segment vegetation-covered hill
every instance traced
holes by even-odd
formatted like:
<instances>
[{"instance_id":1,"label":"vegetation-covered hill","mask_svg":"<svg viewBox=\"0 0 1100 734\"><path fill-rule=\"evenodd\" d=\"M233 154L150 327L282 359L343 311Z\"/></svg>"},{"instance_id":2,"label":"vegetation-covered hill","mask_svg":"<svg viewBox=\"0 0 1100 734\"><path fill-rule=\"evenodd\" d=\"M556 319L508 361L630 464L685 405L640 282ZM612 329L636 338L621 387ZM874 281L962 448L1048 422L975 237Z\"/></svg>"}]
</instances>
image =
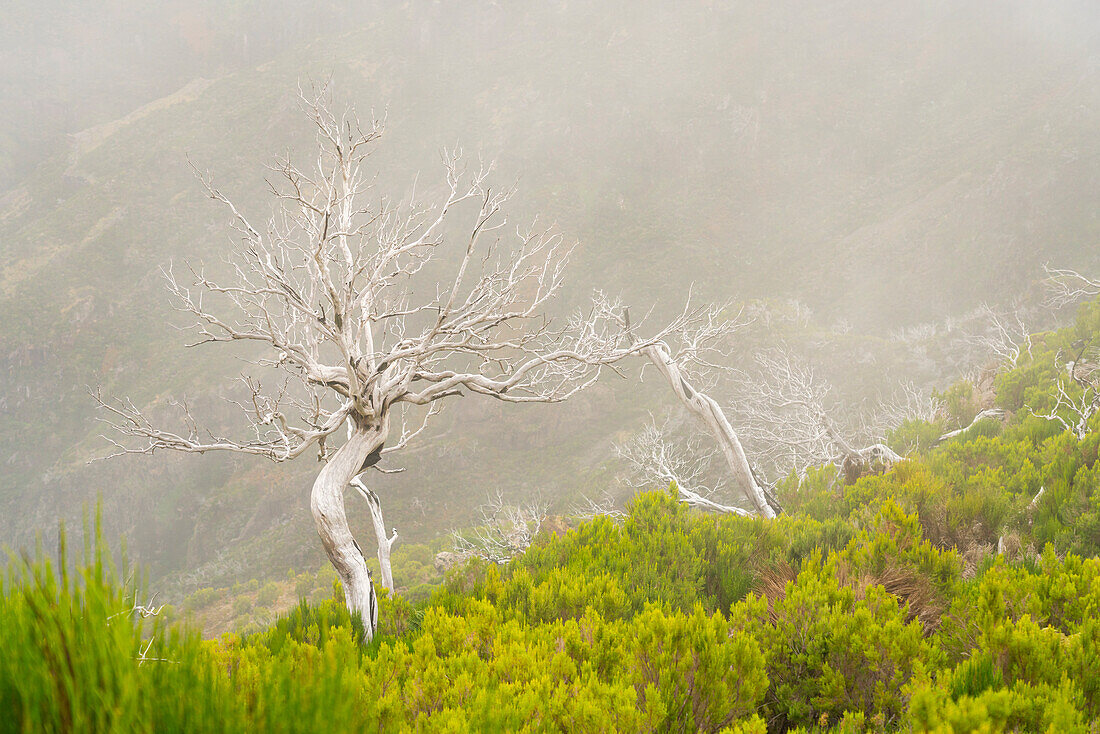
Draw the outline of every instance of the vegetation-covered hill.
<instances>
[{"instance_id":1,"label":"vegetation-covered hill","mask_svg":"<svg viewBox=\"0 0 1100 734\"><path fill-rule=\"evenodd\" d=\"M233 49L211 55L208 77L179 81L180 89L113 121L103 116L10 188L0 201L0 413L0 543L18 548L101 494L109 534L123 533L159 584L169 577L189 588L285 576L287 568L314 569L324 561L304 509L312 459L285 469L219 457L132 458L87 466L103 450L85 386L130 396L155 415L172 398L187 397L218 431L230 427L219 397L240 366L231 356L182 349L160 283L159 268L188 258L218 264L225 240L224 215L203 202L186 156L253 212L267 213L261 167L276 152L310 148L292 98L298 80L334 74L340 94L361 107L388 108L390 130L377 160L384 179L401 195L418 172L430 187L437 150L456 141L497 159L502 182L519 176L525 216L539 211L580 242L568 301L596 287L623 292L637 307L676 307L693 280L703 298L799 298L830 324L841 318L863 330L912 324L1021 292L1044 260L1090 268L1095 262L1096 118L1095 3L1066 1L1039 15L1026 3L858 2L807 9L804 3L735 4L687 3L639 9L635 3L416 3L388 5L308 44L269 51L261 65L245 64ZM506 411L484 403L458 407L402 459L407 474L377 480L388 517L410 541L426 541L472 518L471 509L491 490L557 498L605 484L611 439L663 401L634 384L594 389L570 407ZM881 358L858 367L866 381L885 371ZM225 16L230 29L250 12L248 3ZM365 511L352 521L369 536Z\"/></svg>"},{"instance_id":2,"label":"vegetation-covered hill","mask_svg":"<svg viewBox=\"0 0 1100 734\"><path fill-rule=\"evenodd\" d=\"M163 622L165 612L143 619L131 585L119 583L96 545L81 573L58 577L47 562L12 561L0 604L0 705L16 715L0 724L15 731L95 728L118 731L360 731L785 731L1088 732L1100 725L1100 413L1082 440L1041 416L1053 405L1060 377L1052 357L1100 338L1100 301L1084 305L1074 326L1033 336L1031 354L996 377L996 404L1008 413L933 446L944 427L920 422L908 423L894 438L919 450L892 470L846 483L824 470L780 488L788 514L772 521L693 512L664 490L637 495L622 517L599 516L564 534L542 536L520 557L502 567L475 562L455 570L422 601L384 598L379 636L363 646L359 621L348 618L340 599L300 605L266 630L209 641ZM944 395L953 420L984 407L963 382Z\"/></svg>"}]
</instances>

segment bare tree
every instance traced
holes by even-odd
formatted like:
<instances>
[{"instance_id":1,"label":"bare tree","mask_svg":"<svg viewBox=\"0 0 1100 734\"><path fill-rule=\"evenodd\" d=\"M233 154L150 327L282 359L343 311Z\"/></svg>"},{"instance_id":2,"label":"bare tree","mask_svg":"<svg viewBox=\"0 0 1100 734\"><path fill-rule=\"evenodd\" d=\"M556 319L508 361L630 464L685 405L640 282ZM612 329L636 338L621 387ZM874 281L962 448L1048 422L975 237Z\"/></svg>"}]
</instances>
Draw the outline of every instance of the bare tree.
<instances>
[{"instance_id":1,"label":"bare tree","mask_svg":"<svg viewBox=\"0 0 1100 734\"><path fill-rule=\"evenodd\" d=\"M376 119L364 126L352 110L336 111L327 88L298 93L318 135L313 167L301 169L287 157L276 160L269 188L278 205L267 226L256 226L205 176L201 180L209 196L229 209L239 242L229 258L232 274L224 283L196 268L192 284L184 285L170 267L165 273L179 309L194 320L195 343L242 342L259 345L267 354L255 364L278 375L270 388L253 375L242 377L243 397L235 402L250 422L246 436L236 439L201 430L185 408L181 432L158 427L131 402L98 399L108 422L124 435L113 442L118 452L148 454L164 449L193 453L229 451L285 462L315 450L323 464L311 491L311 510L321 542L344 587L348 609L373 629L378 608L366 561L348 526L343 493L356 476L407 444L446 398L474 394L512 403L561 402L594 382L604 367L651 349L692 319L689 310L650 338L626 337L616 305L605 298L560 325L546 316L546 308L560 289L571 248L553 229L530 227L508 231L503 209L514 190L489 186L490 165L467 166L456 150L443 154L444 191L433 203L416 196L393 200L377 190L365 163L384 126ZM337 449L329 444L344 425L349 436ZM453 262L450 276L438 276Z\"/></svg>"},{"instance_id":2,"label":"bare tree","mask_svg":"<svg viewBox=\"0 0 1100 734\"><path fill-rule=\"evenodd\" d=\"M985 353L993 355L999 363L1014 367L1025 352L1030 358L1032 351L1031 330L1025 322L1020 310L1015 308L1009 313L1000 313L984 303L976 312L976 319L981 330L973 336L974 341Z\"/></svg>"},{"instance_id":3,"label":"bare tree","mask_svg":"<svg viewBox=\"0 0 1100 734\"><path fill-rule=\"evenodd\" d=\"M1084 341L1074 359L1063 363L1061 350L1056 357L1055 363L1065 375L1060 375L1056 384L1055 403L1047 413L1036 413L1029 408L1032 415L1060 424L1064 430L1069 431L1079 440L1083 440L1089 432L1089 424L1093 416L1100 412L1100 368L1095 361L1087 358L1090 353L1090 343Z\"/></svg>"},{"instance_id":4,"label":"bare tree","mask_svg":"<svg viewBox=\"0 0 1100 734\"><path fill-rule=\"evenodd\" d=\"M584 520L591 520L598 516L607 517L615 521L622 520L627 514L619 508L614 496L605 491L598 500L586 496L570 510L574 517Z\"/></svg>"},{"instance_id":5,"label":"bare tree","mask_svg":"<svg viewBox=\"0 0 1100 734\"><path fill-rule=\"evenodd\" d=\"M399 537L395 527L388 534L383 517L380 498L374 491L366 487L360 475L352 479L350 483L367 502L370 511L378 549L377 554L379 562L382 587L392 594L395 590L392 573L391 552Z\"/></svg>"},{"instance_id":6,"label":"bare tree","mask_svg":"<svg viewBox=\"0 0 1100 734\"><path fill-rule=\"evenodd\" d=\"M935 442L935 445L964 434L980 422L989 419L1003 419L1005 416L1005 411L999 408L994 407L981 410L974 417L968 425L943 433Z\"/></svg>"},{"instance_id":7,"label":"bare tree","mask_svg":"<svg viewBox=\"0 0 1100 734\"><path fill-rule=\"evenodd\" d=\"M714 451L707 451L701 447L698 440L676 441L667 432L652 422L628 442L616 446L616 454L630 466L629 482L637 488L650 487L655 480L667 484L676 486L680 500L689 506L704 510L748 516L753 514L742 508L721 503L714 499L715 494L721 489L720 485L708 486L702 483L702 478L713 457Z\"/></svg>"},{"instance_id":8,"label":"bare tree","mask_svg":"<svg viewBox=\"0 0 1100 734\"><path fill-rule=\"evenodd\" d=\"M466 534L456 531L452 534L454 558L460 561L475 557L499 564L503 564L524 553L538 535L546 515L547 505L539 501L517 506L504 504L503 493L499 492L479 508L481 523Z\"/></svg>"},{"instance_id":9,"label":"bare tree","mask_svg":"<svg viewBox=\"0 0 1100 734\"><path fill-rule=\"evenodd\" d=\"M841 421L836 418L837 409L830 401L831 385L810 366L795 357L787 349L756 354L759 375L740 386L736 407L742 431L761 463L767 463L779 476L794 472L803 473L809 467L832 463L850 476L858 475L877 462L887 466L900 460L900 456L883 443L884 426L865 421Z\"/></svg>"},{"instance_id":10,"label":"bare tree","mask_svg":"<svg viewBox=\"0 0 1100 734\"><path fill-rule=\"evenodd\" d=\"M1044 269L1047 277L1044 282L1047 292L1046 302L1049 307L1058 308L1100 295L1100 280L1087 277L1074 270L1054 268L1044 265Z\"/></svg>"},{"instance_id":11,"label":"bare tree","mask_svg":"<svg viewBox=\"0 0 1100 734\"><path fill-rule=\"evenodd\" d=\"M914 420L933 423L941 417L944 407L943 401L935 396L932 390L919 388L912 380L901 384L891 397L879 406L874 421L876 425L887 427L896 427L909 420Z\"/></svg>"}]
</instances>

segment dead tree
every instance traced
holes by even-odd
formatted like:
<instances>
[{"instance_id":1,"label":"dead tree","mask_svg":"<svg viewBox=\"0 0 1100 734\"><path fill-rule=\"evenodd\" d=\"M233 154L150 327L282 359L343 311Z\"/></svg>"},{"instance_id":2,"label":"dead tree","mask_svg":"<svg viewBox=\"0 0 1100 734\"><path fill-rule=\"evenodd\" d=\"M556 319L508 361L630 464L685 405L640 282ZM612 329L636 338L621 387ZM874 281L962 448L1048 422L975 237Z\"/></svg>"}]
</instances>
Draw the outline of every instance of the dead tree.
<instances>
[{"instance_id":1,"label":"dead tree","mask_svg":"<svg viewBox=\"0 0 1100 734\"><path fill-rule=\"evenodd\" d=\"M680 500L691 507L708 511L748 516L752 513L742 508L718 502L713 498L722 486L707 486L702 483L702 478L715 452L703 450L698 441L679 442L671 438L667 432L652 422L631 440L615 447L618 457L626 462L630 469L628 480L636 488L651 487L654 481L669 485L675 485Z\"/></svg>"},{"instance_id":2,"label":"dead tree","mask_svg":"<svg viewBox=\"0 0 1100 734\"><path fill-rule=\"evenodd\" d=\"M1046 276L1044 283L1047 291L1046 304L1051 307L1058 308L1073 304L1100 295L1100 280L1085 276L1074 270L1053 268L1044 265Z\"/></svg>"},{"instance_id":3,"label":"dead tree","mask_svg":"<svg viewBox=\"0 0 1100 734\"><path fill-rule=\"evenodd\" d=\"M208 195L228 209L239 239L229 258L231 273L225 281L192 267L193 282L185 285L170 267L165 274L179 309L194 320L194 344L240 342L256 345L267 355L255 363L277 377L271 386L252 374L242 377L240 406L250 423L244 437L230 438L202 431L184 408L184 430L162 429L131 402L98 399L106 420L124 435L112 440L119 453L230 451L285 462L315 450L323 465L311 489L311 510L321 542L342 583L348 609L373 630L377 612L375 593L364 556L349 528L343 494L354 478L409 442L445 399L473 394L515 404L561 402L593 383L604 367L650 350L699 315L688 311L649 338L626 337L616 305L601 297L592 308L559 324L547 316L547 308L561 287L571 247L555 230L537 227L509 229L503 211L514 190L489 186L490 165L467 165L456 150L442 155L444 183L436 200L389 198L377 190L365 162L384 129L377 119L364 125L352 110L336 111L327 88L298 95L318 134L312 167L301 168L286 157L276 161L269 187L278 207L266 226L257 226L206 177L200 177ZM348 438L337 448L331 444L346 425Z\"/></svg>"},{"instance_id":4,"label":"dead tree","mask_svg":"<svg viewBox=\"0 0 1100 734\"><path fill-rule=\"evenodd\" d=\"M629 441L616 447L617 454L631 469L628 480L637 487L655 481L675 483L685 504L712 511L750 514L744 509L715 501L714 497L728 480L748 498L758 514L768 517L781 510L764 476L777 480L793 472L802 475L812 466L834 464L849 481L874 468L886 469L903 458L884 442L886 433L908 420L936 421L943 405L930 394L907 382L889 399L862 416L838 409L829 399L832 387L809 365L781 349L756 355L758 377L739 377L730 408L725 411L715 399L693 386L704 382L709 391L715 372L739 373L720 364L727 355L716 346L747 323L739 312L732 317L722 317L728 309L712 307L707 318L678 334L682 346L674 353L665 342L651 347L644 352L673 389L677 397L702 424L721 449L727 465L726 477L704 482L701 474L714 455L702 449L699 440L679 441L653 423Z\"/></svg>"},{"instance_id":5,"label":"dead tree","mask_svg":"<svg viewBox=\"0 0 1100 734\"><path fill-rule=\"evenodd\" d=\"M935 442L936 445L943 442L961 435L967 432L981 421L989 419L995 419L1002 420L1005 416L1005 411L999 408L993 408L982 409L974 417L968 425L943 433Z\"/></svg>"},{"instance_id":6,"label":"dead tree","mask_svg":"<svg viewBox=\"0 0 1100 734\"><path fill-rule=\"evenodd\" d=\"M974 343L980 347L985 354L992 355L1000 364L1010 367L1016 367L1022 355L1032 356L1031 330L1025 321L1020 310L1015 309L1008 313L999 312L984 303L975 314L980 331L972 336Z\"/></svg>"},{"instance_id":7,"label":"dead tree","mask_svg":"<svg viewBox=\"0 0 1100 734\"><path fill-rule=\"evenodd\" d=\"M571 508L570 514L574 517L583 520L591 520L599 516L606 517L614 521L620 521L626 517L626 513L620 509L616 500L611 494L605 491L598 500L585 496Z\"/></svg>"},{"instance_id":8,"label":"dead tree","mask_svg":"<svg viewBox=\"0 0 1100 734\"><path fill-rule=\"evenodd\" d=\"M538 535L546 515L547 505L538 501L520 505L508 505L503 502L503 493L499 492L479 508L480 525L464 533L456 531L452 533L453 545L453 558L459 562L476 557L498 564L505 564L517 556L522 555Z\"/></svg>"},{"instance_id":9,"label":"dead tree","mask_svg":"<svg viewBox=\"0 0 1100 734\"><path fill-rule=\"evenodd\" d=\"M1032 415L1057 423L1081 441L1087 436L1093 416L1100 412L1100 367L1094 359L1096 350L1090 350L1090 343L1086 341L1080 345L1076 355L1072 360L1063 362L1061 350L1056 357L1055 364L1061 373L1057 381L1054 394L1055 402L1051 409L1045 413L1037 413L1029 408Z\"/></svg>"},{"instance_id":10,"label":"dead tree","mask_svg":"<svg viewBox=\"0 0 1100 734\"><path fill-rule=\"evenodd\" d=\"M833 464L850 480L875 466L888 466L901 460L900 456L883 442L884 427L868 421L841 421L836 418L837 409L830 402L831 385L810 366L784 349L756 354L758 376L742 382L735 405L742 432L761 464L769 466L779 477L795 472L801 475L810 467Z\"/></svg>"},{"instance_id":11,"label":"dead tree","mask_svg":"<svg viewBox=\"0 0 1100 734\"><path fill-rule=\"evenodd\" d=\"M370 511L377 544L377 555L379 562L382 587L392 594L395 590L392 572L391 552L399 537L395 527L391 533L387 533L383 516L380 499L377 494L363 483L361 476L356 476L350 483L367 502Z\"/></svg>"},{"instance_id":12,"label":"dead tree","mask_svg":"<svg viewBox=\"0 0 1100 734\"><path fill-rule=\"evenodd\" d=\"M908 381L900 384L891 397L880 405L875 413L874 424L885 427L897 427L908 421L922 421L934 424L941 416L944 409L943 401L935 396L932 390L919 388L914 382Z\"/></svg>"},{"instance_id":13,"label":"dead tree","mask_svg":"<svg viewBox=\"0 0 1100 734\"><path fill-rule=\"evenodd\" d=\"M722 369L707 357L714 352L721 356L720 343L733 332L745 325L741 312L731 315L727 314L727 307L712 306L686 319L686 311L679 321L682 327L675 332L679 348L671 349L667 340L653 340L640 351L656 369L671 389L679 402L700 424L717 445L727 465L732 483L749 501L758 515L769 518L775 517L780 508L774 498L770 498L756 478L740 439L719 403L698 387L698 368ZM623 311L623 328L633 336L628 313ZM701 506L706 504L706 498L698 495L688 502Z\"/></svg>"}]
</instances>

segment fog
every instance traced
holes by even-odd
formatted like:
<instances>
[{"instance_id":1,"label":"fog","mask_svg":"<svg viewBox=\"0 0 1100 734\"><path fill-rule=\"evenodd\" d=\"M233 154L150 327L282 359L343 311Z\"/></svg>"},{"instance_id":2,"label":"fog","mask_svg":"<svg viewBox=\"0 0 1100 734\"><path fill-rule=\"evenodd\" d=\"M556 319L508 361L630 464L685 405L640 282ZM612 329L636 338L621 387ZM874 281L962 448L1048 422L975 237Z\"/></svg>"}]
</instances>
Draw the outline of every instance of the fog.
<instances>
[{"instance_id":1,"label":"fog","mask_svg":"<svg viewBox=\"0 0 1100 734\"><path fill-rule=\"evenodd\" d=\"M785 336L821 358L851 401L897 377L943 387L970 363L930 348L915 358L892 335L973 313L979 305L1033 307L1044 262L1100 273L1100 4L1090 1L623 2L182 2L7 2L0 23L0 347L0 545L20 547L101 499L107 529L128 534L134 554L165 586L221 583L322 564L306 509L313 458L286 469L249 459L162 455L86 463L107 452L87 386L161 410L167 397L186 397L221 430L233 420L218 400L240 368L236 355L184 350L159 274L168 262L221 262L229 239L224 213L206 202L189 160L261 218L271 212L262 167L284 150L308 156L314 138L294 101L298 83L330 79L337 98L386 117L387 131L376 157L380 185L403 197L414 182L440 187L439 150L457 143L469 154L495 160L499 185L518 184L515 221L541 217L578 243L559 310L573 308L598 287L657 315L675 312L691 290L701 300L765 303L798 327ZM488 491L566 502L618 473L612 443L670 407L670 396L615 377L563 408L462 404L441 418L432 436L400 459L407 472L378 480L388 517L407 537L424 542L465 523ZM362 507L352 523L370 534Z\"/></svg>"}]
</instances>

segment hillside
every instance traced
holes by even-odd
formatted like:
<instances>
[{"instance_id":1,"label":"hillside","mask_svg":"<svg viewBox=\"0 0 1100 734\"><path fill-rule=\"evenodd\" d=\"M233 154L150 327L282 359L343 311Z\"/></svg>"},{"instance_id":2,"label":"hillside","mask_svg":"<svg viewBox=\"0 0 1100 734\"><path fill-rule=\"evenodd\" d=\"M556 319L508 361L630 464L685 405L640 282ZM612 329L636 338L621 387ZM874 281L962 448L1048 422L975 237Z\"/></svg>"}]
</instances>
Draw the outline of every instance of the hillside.
<instances>
[{"instance_id":1,"label":"hillside","mask_svg":"<svg viewBox=\"0 0 1100 734\"><path fill-rule=\"evenodd\" d=\"M704 299L797 299L811 308L822 331L842 321L852 326L856 351L877 353L851 379L873 384L896 360L884 332L959 313L984 300L1007 302L1030 287L1042 262L1096 268L1099 227L1093 192L1100 189L1100 163L1095 140L1100 103L1095 4L1066 2L1040 18L1024 3L850 2L809 10L797 2L723 6L697 2L636 12L635 4L473 4L404 3L303 45L273 51L263 65L213 69L202 79L180 80L177 91L71 137L68 149L47 158L0 199L0 428L0 544L23 548L60 516L74 520L101 495L108 536L123 533L156 582L188 589L284 576L288 568L316 569L324 560L307 518L306 495L313 459L280 468L222 457L163 456L85 463L105 451L85 389L96 384L158 412L171 397L186 398L220 430L231 420L219 397L241 367L235 355L182 348L158 273L169 262L201 259L216 269L226 242L225 215L203 200L188 158L252 212L268 213L262 166L281 150L306 153L312 140L292 98L299 80L334 76L339 94L362 108L386 109L389 128L376 160L381 178L401 195L417 175L430 187L439 149L456 141L497 161L500 182L520 181L520 219L538 212L580 241L565 304L578 303L593 286L619 292L639 307L676 308L690 282ZM611 476L611 440L666 404L630 381L603 384L570 405L513 410L470 401L443 415L430 436L401 457L407 473L377 480L390 521L420 543L472 520L472 508L491 490L568 502ZM888 376L944 380L945 368L909 376L902 365ZM369 536L364 512L352 522Z\"/></svg>"},{"instance_id":2,"label":"hillside","mask_svg":"<svg viewBox=\"0 0 1100 734\"><path fill-rule=\"evenodd\" d=\"M134 108L172 92L196 77L217 77L261 64L302 41L366 23L377 11L372 2L339 0L307 3L270 0L264 4L218 0L162 0L154 4L130 0L43 2L31 0L8 0L0 30L0 83L5 103L0 110L0 196L18 184L72 135L89 127L109 124Z\"/></svg>"},{"instance_id":3,"label":"hillside","mask_svg":"<svg viewBox=\"0 0 1100 734\"><path fill-rule=\"evenodd\" d=\"M845 483L829 468L779 488L789 513L774 520L695 512L661 489L636 495L620 516L600 515L563 534L544 534L521 556L503 567L476 561L450 572L427 599L384 598L378 636L365 645L361 621L349 617L340 599L302 603L266 628L209 641L165 623L166 608L143 618L142 590L121 582L97 544L74 576L58 578L45 561L13 561L0 598L0 703L17 713L15 724L46 731L85 726L186 731L411 730L803 732L974 732L1093 731L1100 722L1100 695L1096 674L1100 634L1100 412L1093 416L1082 439L1045 417L1065 379L1052 365L1054 354L1100 340L1100 301L1083 305L1073 326L1033 335L1032 354L997 373L994 401L1006 417L982 421L960 435L940 440L944 426L974 413L973 386L961 382L945 395L945 411L935 423L913 421L893 438L925 445L892 470ZM276 603L275 585L258 593Z\"/></svg>"}]
</instances>

